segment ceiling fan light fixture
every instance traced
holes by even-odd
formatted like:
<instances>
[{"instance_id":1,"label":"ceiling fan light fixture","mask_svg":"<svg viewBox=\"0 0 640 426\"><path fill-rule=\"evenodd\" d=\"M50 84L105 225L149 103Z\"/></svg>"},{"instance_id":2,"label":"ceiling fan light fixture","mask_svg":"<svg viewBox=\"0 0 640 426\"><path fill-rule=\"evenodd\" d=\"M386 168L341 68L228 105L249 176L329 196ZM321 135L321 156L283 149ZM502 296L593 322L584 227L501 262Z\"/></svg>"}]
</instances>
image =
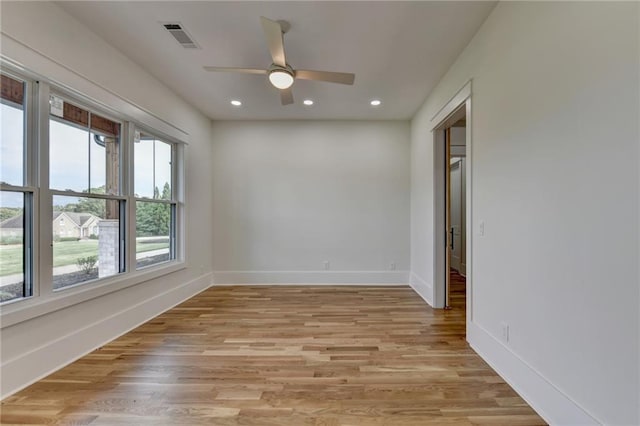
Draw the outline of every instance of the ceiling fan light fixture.
<instances>
[{"instance_id":1,"label":"ceiling fan light fixture","mask_svg":"<svg viewBox=\"0 0 640 426\"><path fill-rule=\"evenodd\" d=\"M293 94L291 88L296 79L304 80L321 81L346 85L354 85L355 74L349 73L312 70L294 70L287 62L285 54L283 36L291 26L285 21L274 21L262 16L260 18L272 63L268 69L256 68L223 67L211 66L205 66L204 70L212 72L232 72L248 74L267 75L270 83L280 91L281 105L289 105L294 103ZM313 105L312 101L307 100L304 104L308 106Z\"/></svg>"},{"instance_id":2,"label":"ceiling fan light fixture","mask_svg":"<svg viewBox=\"0 0 640 426\"><path fill-rule=\"evenodd\" d=\"M294 82L294 78L292 74L286 70L280 69L275 69L269 73L269 80L273 86L281 90L290 88Z\"/></svg>"}]
</instances>

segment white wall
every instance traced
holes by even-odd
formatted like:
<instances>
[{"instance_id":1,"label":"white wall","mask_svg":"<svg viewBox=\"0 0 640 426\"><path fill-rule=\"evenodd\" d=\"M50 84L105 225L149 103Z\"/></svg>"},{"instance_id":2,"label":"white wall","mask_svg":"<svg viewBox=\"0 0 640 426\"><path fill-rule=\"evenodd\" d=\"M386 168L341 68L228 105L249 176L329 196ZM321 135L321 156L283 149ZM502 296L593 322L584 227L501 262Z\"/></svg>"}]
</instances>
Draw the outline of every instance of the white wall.
<instances>
[{"instance_id":1,"label":"white wall","mask_svg":"<svg viewBox=\"0 0 640 426\"><path fill-rule=\"evenodd\" d=\"M123 98L140 107L125 111L149 123L156 123L163 131L187 133L190 144L185 150L186 180L186 267L175 272L146 282L1 329L2 395L10 393L48 373L209 286L212 279L211 194L205 189L210 183L211 133L210 120L191 107L146 72L111 47L53 3L2 2L2 54L29 69L77 89L107 104L122 104Z\"/></svg>"},{"instance_id":2,"label":"white wall","mask_svg":"<svg viewBox=\"0 0 640 426\"><path fill-rule=\"evenodd\" d=\"M214 266L216 283L268 282L281 283L407 283L409 264L409 122L295 121L271 122L215 122L213 128L214 149L212 166L214 175ZM330 271L324 271L323 261L330 261ZM396 271L390 271L390 263L395 263Z\"/></svg>"},{"instance_id":3,"label":"white wall","mask_svg":"<svg viewBox=\"0 0 640 426\"><path fill-rule=\"evenodd\" d=\"M432 118L466 82L472 78L472 223L475 230L482 219L487 226L484 238L474 232L471 263L473 320L469 327L469 342L549 421L560 424L639 424L639 368L638 185L639 44L637 3L566 3L509 2L500 3L412 120L412 269L417 287L427 299L432 277L433 171ZM501 322L510 325L510 342L501 341Z\"/></svg>"}]
</instances>

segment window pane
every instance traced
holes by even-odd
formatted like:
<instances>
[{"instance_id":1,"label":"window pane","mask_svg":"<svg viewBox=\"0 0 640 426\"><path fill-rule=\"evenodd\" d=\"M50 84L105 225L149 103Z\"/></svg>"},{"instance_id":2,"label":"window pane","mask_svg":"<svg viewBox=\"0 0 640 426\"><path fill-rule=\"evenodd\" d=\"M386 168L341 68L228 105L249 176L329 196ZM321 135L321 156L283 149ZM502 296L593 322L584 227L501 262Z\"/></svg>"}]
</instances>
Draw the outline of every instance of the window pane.
<instances>
[{"instance_id":1,"label":"window pane","mask_svg":"<svg viewBox=\"0 0 640 426\"><path fill-rule=\"evenodd\" d=\"M171 145L157 140L155 142L155 186L160 190L158 191L160 199L171 200L171 189L172 175L171 156L172 152Z\"/></svg>"},{"instance_id":2,"label":"window pane","mask_svg":"<svg viewBox=\"0 0 640 426\"><path fill-rule=\"evenodd\" d=\"M154 145L154 140L142 139L134 144L134 184L136 197L140 197L153 198L154 192L154 161L153 157Z\"/></svg>"},{"instance_id":3,"label":"window pane","mask_svg":"<svg viewBox=\"0 0 640 426\"><path fill-rule=\"evenodd\" d=\"M140 198L171 199L172 169L172 148L171 144L158 140L151 136L141 133L140 141L135 143L134 156L134 163L135 195Z\"/></svg>"},{"instance_id":4,"label":"window pane","mask_svg":"<svg viewBox=\"0 0 640 426\"><path fill-rule=\"evenodd\" d=\"M1 80L2 88L2 102L0 105L0 181L11 185L22 186L24 182L24 112L23 104L25 84L3 75Z\"/></svg>"},{"instance_id":5,"label":"window pane","mask_svg":"<svg viewBox=\"0 0 640 426\"><path fill-rule=\"evenodd\" d=\"M24 193L0 191L0 302L21 298L25 296L25 292L24 229Z\"/></svg>"},{"instance_id":6,"label":"window pane","mask_svg":"<svg viewBox=\"0 0 640 426\"><path fill-rule=\"evenodd\" d=\"M171 232L173 220L173 210L170 204L137 201L136 206L136 251L137 269L171 260L174 256L171 252Z\"/></svg>"},{"instance_id":7,"label":"window pane","mask_svg":"<svg viewBox=\"0 0 640 426\"><path fill-rule=\"evenodd\" d=\"M119 216L120 208L119 201L97 199L82 197L54 196L53 201L53 281L54 290L85 282L118 274L122 269L120 260L121 246L120 248L121 232Z\"/></svg>"},{"instance_id":8,"label":"window pane","mask_svg":"<svg viewBox=\"0 0 640 426\"><path fill-rule=\"evenodd\" d=\"M50 120L50 187L54 189L63 190L72 190L78 192L84 192L88 190L89 186L89 132L71 125L54 120Z\"/></svg>"}]
</instances>

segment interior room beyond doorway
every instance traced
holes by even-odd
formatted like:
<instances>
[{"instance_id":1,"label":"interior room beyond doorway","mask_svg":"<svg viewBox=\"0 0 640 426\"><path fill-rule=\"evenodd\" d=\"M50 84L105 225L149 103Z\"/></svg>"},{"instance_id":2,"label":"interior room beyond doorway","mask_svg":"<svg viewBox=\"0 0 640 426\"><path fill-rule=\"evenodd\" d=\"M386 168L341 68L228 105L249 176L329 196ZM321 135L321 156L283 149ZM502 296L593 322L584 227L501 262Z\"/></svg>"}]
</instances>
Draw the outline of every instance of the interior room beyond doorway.
<instances>
[{"instance_id":1,"label":"interior room beyond doorway","mask_svg":"<svg viewBox=\"0 0 640 426\"><path fill-rule=\"evenodd\" d=\"M445 141L447 145L447 183L446 187L447 195L447 229L448 233L447 262L448 270L447 289L447 301L446 305L448 309L461 310L463 318L466 306L466 243L467 239L466 224L466 115L458 120L445 130Z\"/></svg>"}]
</instances>

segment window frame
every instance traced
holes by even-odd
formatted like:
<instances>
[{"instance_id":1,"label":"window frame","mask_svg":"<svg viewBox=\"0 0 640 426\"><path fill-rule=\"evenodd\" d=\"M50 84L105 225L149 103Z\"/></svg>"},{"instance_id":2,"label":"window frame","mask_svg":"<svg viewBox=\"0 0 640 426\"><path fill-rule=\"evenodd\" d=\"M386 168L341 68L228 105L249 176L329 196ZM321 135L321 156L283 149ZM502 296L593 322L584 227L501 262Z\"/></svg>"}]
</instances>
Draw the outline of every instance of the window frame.
<instances>
[{"instance_id":1,"label":"window frame","mask_svg":"<svg viewBox=\"0 0 640 426\"><path fill-rule=\"evenodd\" d=\"M184 180L182 176L183 154L183 147L181 143L163 133L139 124L135 124L132 129L134 136L130 145L130 155L131 161L129 186L132 198L130 219L132 223L132 249L130 254L129 263L136 271L142 271L179 261L184 261L182 250L183 245L181 241L184 234L182 221L183 193L181 185ZM171 146L171 200L135 196L135 142L138 132L146 134ZM137 249L136 244L137 233L136 226L136 206L138 202L147 202L171 205L171 221L169 229L169 260L138 268L136 256Z\"/></svg>"},{"instance_id":2,"label":"window frame","mask_svg":"<svg viewBox=\"0 0 640 426\"><path fill-rule=\"evenodd\" d=\"M41 164L41 176L46 173L48 188L42 188L51 211L53 214L53 199L57 196L62 196L117 201L119 202L119 229L120 233L118 258L119 258L118 273L107 277L87 280L56 289L53 288L53 229L49 229L51 251L51 266L43 271L51 285L50 291L56 293L69 291L80 286L89 285L127 273L130 269L127 260L127 253L130 239L128 238L126 214L128 202L124 186L123 171L130 166L125 154L127 142L124 137L127 128L130 124L125 120L112 111L106 111L95 104L95 102L79 99L61 88L49 85L49 96L55 96L71 104L88 112L88 124L86 128L57 116L50 114L50 107L46 112L46 119L47 133L51 120L67 125L92 133L96 133L91 127L91 115L95 114L110 120L120 125L119 146L119 172L118 181L119 193L115 195L55 189L51 188L50 179L50 156L45 164ZM48 133L47 142L47 154L49 153L51 140ZM89 172L87 183L90 187L91 178Z\"/></svg>"},{"instance_id":3,"label":"window frame","mask_svg":"<svg viewBox=\"0 0 640 426\"><path fill-rule=\"evenodd\" d=\"M7 59L0 67L1 72L18 80L30 83L25 95L25 110L24 157L29 169L25 169L25 187L0 184L0 189L26 191L31 195L30 240L31 274L30 278L32 293L29 297L15 299L0 303L0 329L61 309L186 269L184 246L185 237L184 212L184 148L188 142L189 134L125 99L98 86L88 86L76 79L78 86L91 93L91 97L65 85L26 69ZM116 196L91 193L49 190L49 100L52 92L73 104L120 123L120 154L121 158L120 183L120 193ZM120 235L126 239L124 247L124 271L115 275L70 286L61 291L53 291L52 210L53 195L76 195L82 197L123 200L120 219L124 224L125 232ZM167 262L159 263L136 271L135 264L135 225L135 200L133 190L133 139L136 126L173 145L172 200L176 210L173 230L174 258Z\"/></svg>"},{"instance_id":4,"label":"window frame","mask_svg":"<svg viewBox=\"0 0 640 426\"><path fill-rule=\"evenodd\" d=\"M23 83L24 89L22 109L23 113L23 135L22 174L22 185L17 185L0 182L0 191L22 193L23 197L23 296L2 302L0 306L18 303L38 296L38 269L35 265L38 260L38 252L35 248L37 227L36 228L38 191L37 178L37 139L35 129L38 110L36 99L38 88L38 82L26 75L4 67L0 67L0 73L12 79ZM0 98L0 103L15 107L15 103Z\"/></svg>"}]
</instances>

